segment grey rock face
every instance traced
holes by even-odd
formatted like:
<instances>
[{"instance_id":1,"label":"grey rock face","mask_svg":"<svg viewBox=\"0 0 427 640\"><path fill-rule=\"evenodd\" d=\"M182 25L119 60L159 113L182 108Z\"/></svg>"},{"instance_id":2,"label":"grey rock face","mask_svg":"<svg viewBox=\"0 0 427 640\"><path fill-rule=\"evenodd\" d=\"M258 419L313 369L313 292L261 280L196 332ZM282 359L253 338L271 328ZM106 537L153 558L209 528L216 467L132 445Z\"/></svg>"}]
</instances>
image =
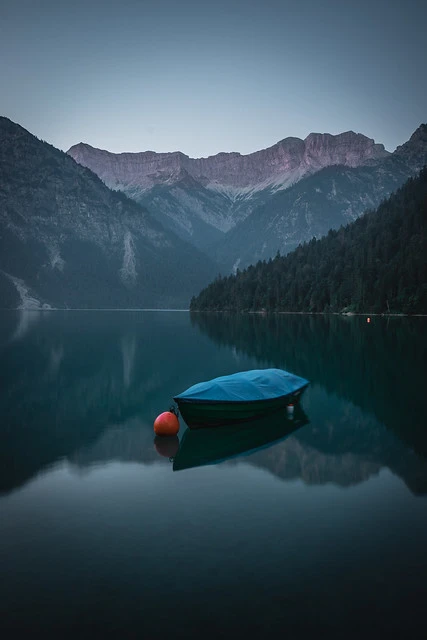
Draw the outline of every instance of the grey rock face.
<instances>
[{"instance_id":1,"label":"grey rock face","mask_svg":"<svg viewBox=\"0 0 427 640\"><path fill-rule=\"evenodd\" d=\"M336 229L353 221L367 210L374 209L389 195L405 182L413 173L410 168L398 158L391 156L380 164L355 168L336 166L326 168L304 179L288 189L274 194L268 202L256 208L252 214L234 229L223 237L211 250L217 261L224 266L227 271L245 267L258 261L271 258L279 251L283 256L303 242L323 236L331 229Z\"/></svg>"},{"instance_id":2,"label":"grey rock face","mask_svg":"<svg viewBox=\"0 0 427 640\"><path fill-rule=\"evenodd\" d=\"M408 142L398 147L395 152L394 155L403 161L414 171L420 171L427 162L426 156L427 142L427 124L423 124L414 132Z\"/></svg>"},{"instance_id":3,"label":"grey rock face","mask_svg":"<svg viewBox=\"0 0 427 640\"><path fill-rule=\"evenodd\" d=\"M248 189L262 189L269 185L288 184L290 178L294 179L295 175L300 179L306 174L332 164L339 164L347 166L359 166L369 160L381 158L388 155L383 146L360 134L348 132L335 136L328 134L310 134L304 141L297 138L288 138L267 149L247 155L236 153L221 153L207 158L193 159L180 152L168 153L159 153L151 152L115 154L81 143L70 148L68 152L76 161L94 171L109 187L118 188L138 187L142 192L158 184L174 184L179 178L181 169L202 184L212 189L233 188L237 191Z\"/></svg>"}]
</instances>

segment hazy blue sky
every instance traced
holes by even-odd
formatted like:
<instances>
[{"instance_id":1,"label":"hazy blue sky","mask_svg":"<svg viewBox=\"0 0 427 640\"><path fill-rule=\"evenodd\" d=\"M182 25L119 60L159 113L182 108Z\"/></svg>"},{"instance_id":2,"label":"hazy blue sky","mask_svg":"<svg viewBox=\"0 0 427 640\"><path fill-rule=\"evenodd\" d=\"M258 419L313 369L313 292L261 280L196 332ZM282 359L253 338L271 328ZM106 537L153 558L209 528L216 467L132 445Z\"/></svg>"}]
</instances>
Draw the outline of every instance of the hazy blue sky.
<instances>
[{"instance_id":1,"label":"hazy blue sky","mask_svg":"<svg viewBox=\"0 0 427 640\"><path fill-rule=\"evenodd\" d=\"M248 153L271 145L288 136L306 137L311 131L337 133L351 129L368 135L392 150L407 139L421 122L427 122L427 2L423 0L328 0L218 0L204 4L203 0L0 0L0 112L50 143L65 150L80 140L111 151L181 150L194 158L232 150Z\"/></svg>"}]
</instances>

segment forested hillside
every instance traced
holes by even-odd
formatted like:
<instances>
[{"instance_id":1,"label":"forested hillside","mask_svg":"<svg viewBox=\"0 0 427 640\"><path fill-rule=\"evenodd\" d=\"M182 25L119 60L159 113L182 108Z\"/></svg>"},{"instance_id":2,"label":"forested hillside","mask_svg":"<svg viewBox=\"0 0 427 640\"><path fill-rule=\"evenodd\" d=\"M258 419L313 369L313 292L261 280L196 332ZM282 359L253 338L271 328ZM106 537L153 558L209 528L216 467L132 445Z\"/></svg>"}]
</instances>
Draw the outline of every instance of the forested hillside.
<instances>
[{"instance_id":1,"label":"forested hillside","mask_svg":"<svg viewBox=\"0 0 427 640\"><path fill-rule=\"evenodd\" d=\"M316 312L427 313L427 167L416 178L412 178L401 188L374 211L369 211L354 222L335 231L330 230L326 237L303 244L286 256L258 262L233 276L219 277L191 301L191 310L206 310Z\"/></svg>"}]
</instances>

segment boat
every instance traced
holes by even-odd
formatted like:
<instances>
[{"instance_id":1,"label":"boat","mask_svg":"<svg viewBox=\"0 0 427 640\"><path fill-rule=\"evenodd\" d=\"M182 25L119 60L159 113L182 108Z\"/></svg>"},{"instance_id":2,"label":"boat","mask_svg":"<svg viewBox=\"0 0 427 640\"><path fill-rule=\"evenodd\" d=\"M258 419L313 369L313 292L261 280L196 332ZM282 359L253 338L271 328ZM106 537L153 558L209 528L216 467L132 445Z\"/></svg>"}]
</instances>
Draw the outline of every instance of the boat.
<instances>
[{"instance_id":1,"label":"boat","mask_svg":"<svg viewBox=\"0 0 427 640\"><path fill-rule=\"evenodd\" d=\"M280 369L271 368L246 371L224 376L218 377L208 381L195 384L173 398L186 424L191 428L211 427L254 419L261 416L285 407L290 404L295 405L310 382L305 379Z\"/></svg>"},{"instance_id":2,"label":"boat","mask_svg":"<svg viewBox=\"0 0 427 640\"><path fill-rule=\"evenodd\" d=\"M257 419L238 424L234 423L218 427L213 427L201 429L186 429L183 435L177 452L173 458L173 471L178 471L186 469L219 463L231 458L248 455L282 441L297 430L310 422L300 406L296 406L292 415L280 410Z\"/></svg>"}]
</instances>

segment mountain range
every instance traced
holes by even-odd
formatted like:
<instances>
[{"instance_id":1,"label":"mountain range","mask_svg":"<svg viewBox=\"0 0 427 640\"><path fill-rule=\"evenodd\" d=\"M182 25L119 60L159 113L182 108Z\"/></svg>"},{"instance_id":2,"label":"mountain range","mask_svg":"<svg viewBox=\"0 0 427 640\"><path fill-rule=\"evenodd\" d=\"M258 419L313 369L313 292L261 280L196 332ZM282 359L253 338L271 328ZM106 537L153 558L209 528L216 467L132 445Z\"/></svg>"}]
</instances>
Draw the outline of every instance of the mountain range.
<instances>
[{"instance_id":1,"label":"mountain range","mask_svg":"<svg viewBox=\"0 0 427 640\"><path fill-rule=\"evenodd\" d=\"M427 125L421 125L406 143L391 153L362 134L349 132L336 135L312 133L304 140L289 137L268 148L248 155L222 153L206 158L193 159L180 152L168 153L143 152L115 154L80 143L65 153L38 139L5 117L0 117L0 306L8 308L148 308L187 308L191 299L219 273L228 273L280 253L284 255L304 242L358 218L368 208L373 208L427 163Z\"/></svg>"},{"instance_id":2,"label":"mountain range","mask_svg":"<svg viewBox=\"0 0 427 640\"><path fill-rule=\"evenodd\" d=\"M143 207L121 193L108 189L94 173L76 163L70 156L35 137L18 125L5 118L0 118L0 306L4 308L97 308L186 307L190 296L213 277L217 268L207 257L165 228Z\"/></svg>"},{"instance_id":3,"label":"mountain range","mask_svg":"<svg viewBox=\"0 0 427 640\"><path fill-rule=\"evenodd\" d=\"M391 153L362 134L351 131L337 135L312 133L305 139L287 138L269 148L247 155L236 153L222 153L206 158L193 159L180 152L168 153L143 152L115 154L81 143L71 147L67 153L79 163L95 172L111 188L120 191L147 207L164 226L206 253L225 272L274 256L278 250L284 255L301 243L326 234L330 228L338 228L356 219L367 209L375 207L427 163L427 125L421 125L407 142Z\"/></svg>"}]
</instances>

